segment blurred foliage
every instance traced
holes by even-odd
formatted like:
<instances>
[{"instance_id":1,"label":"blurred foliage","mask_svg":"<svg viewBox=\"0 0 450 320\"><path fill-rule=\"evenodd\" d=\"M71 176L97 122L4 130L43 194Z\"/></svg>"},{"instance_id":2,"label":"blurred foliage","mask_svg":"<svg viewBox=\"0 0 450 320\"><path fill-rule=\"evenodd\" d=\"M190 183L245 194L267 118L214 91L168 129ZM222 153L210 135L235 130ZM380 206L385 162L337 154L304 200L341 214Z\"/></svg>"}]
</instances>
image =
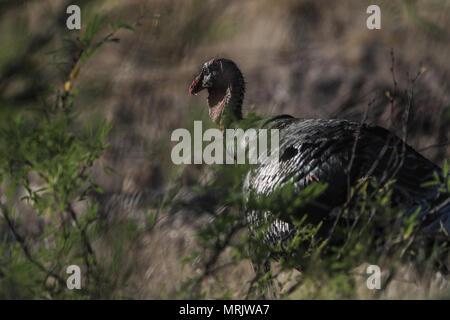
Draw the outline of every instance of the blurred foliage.
<instances>
[{"instance_id":1,"label":"blurred foliage","mask_svg":"<svg viewBox=\"0 0 450 320\"><path fill-rule=\"evenodd\" d=\"M54 90L53 94L41 100L42 105L38 113L17 112L5 114L0 130L0 175L3 193L0 205L1 223L5 228L0 254L0 297L5 299L30 298L52 299L57 298L117 298L124 294L123 289L132 269L123 262L123 255L139 234L137 226L130 223L110 227L109 233L115 235L113 239L104 236L105 222L98 216L98 204L86 198L94 192L102 192L101 187L96 184L92 176L94 163L108 147L106 139L113 125L103 120L95 126L88 125L74 132L73 125L79 114L76 109L75 102L78 92L73 86L73 82L86 61L106 43L119 41L113 35L120 29L134 30L131 26L122 22L111 24L111 32L97 41L99 32L103 30L105 20L96 16L88 24L80 38L71 41L72 46L76 48L71 71L66 79L63 90ZM81 266L81 290L68 290L66 286L66 268L70 265ZM23 222L26 217L25 212L34 217L40 229L36 235ZM108 258L100 257L96 249L99 245L111 253ZM17 197L20 197L20 213L17 208ZM54 84L46 82L45 87L51 88ZM81 205L85 210L75 209Z\"/></svg>"},{"instance_id":2,"label":"blurred foliage","mask_svg":"<svg viewBox=\"0 0 450 320\"><path fill-rule=\"evenodd\" d=\"M352 188L353 199L342 206L333 210L333 227L308 222L308 212L301 216L294 215L300 209L318 197L327 187L316 182L300 192L290 182L265 198L242 194L242 182L249 169L249 165L215 166L213 177L199 193L196 203L200 211L205 211L216 217L212 223L201 228L197 234L201 247L182 260L185 264L201 260L201 272L189 278L173 296L192 299L211 297L221 299L236 296L236 288L221 280L221 275L231 265L235 265L244 260L251 261L255 269L255 276L242 286L246 289L238 294L249 299L274 298L300 299L352 299L358 297L358 292L370 275L357 269L366 263L378 265L382 269L382 289L386 289L394 278L401 275L400 267L409 262L423 275L439 270L436 263L447 259L450 239L447 234L439 242L421 237L420 222L416 217L418 210L405 216L405 211L391 205L391 180L381 186L373 179ZM278 217L295 225L296 230L285 242L273 243L266 238L268 228ZM441 193L450 194L450 180L447 161L441 174L436 174L436 180L429 183L441 185ZM242 212L254 210L262 214L271 213L257 224L249 224ZM218 290L207 289L206 284L213 277L218 283ZM205 194L218 194L219 204L211 202ZM370 296L377 298L384 290L374 290Z\"/></svg>"},{"instance_id":3,"label":"blurred foliage","mask_svg":"<svg viewBox=\"0 0 450 320\"><path fill-rule=\"evenodd\" d=\"M249 84L254 80L246 99L274 112L297 112L299 100L305 115L325 115L319 108L328 104L308 99L325 97L326 80L336 80L332 66L351 71L337 75L337 85L350 81L350 96L368 92L366 87L383 85L382 91L389 90L379 76L384 70L380 43L393 43L405 51L398 64L409 66L414 60L405 53L415 53L422 60L423 54L405 40L412 36L415 43L422 43L431 58L447 55L445 49L431 50L426 36L444 46L448 39L442 19L433 19L435 13L449 12L445 1L383 1L383 35L372 41L363 28L354 28L349 17L356 2L346 1L342 10L328 1L277 1L229 2L195 0L189 1L149 1L152 15L139 43L139 53L125 45L119 58L131 64L130 79L117 85L124 96L117 103L126 111L112 115L125 132L146 137L153 170L165 179L158 187L174 186L169 198L148 212L147 225L158 225L161 211L171 211L178 204L171 198L185 185L198 194L198 201L188 203L189 209L215 218L210 224L205 224L197 233L200 246L184 260L186 265L200 266L200 274L192 272L182 288L171 293L174 298L276 297L281 298L358 298L354 268L366 260L389 270L382 287L387 287L404 260L414 261L422 272L433 264L434 257L446 252L445 243L425 257L410 242L418 229L412 219L399 221L397 233L383 239L378 236L380 229L388 229L401 212L389 207L389 188L374 194L367 190L381 188L376 181L368 181L354 189L355 200L343 208L332 242L323 232L325 226L309 224L305 216L291 222L298 226L295 234L284 246L264 242L265 231L271 221L313 200L325 186L314 185L299 194L291 184L279 190L269 199L250 198L249 205L243 198L241 185L249 166L224 166L210 169L200 166L181 166L170 172L168 132L182 124L189 129L198 118L210 125L204 107L194 107L186 102L186 75L191 76L190 62L219 54L242 61ZM94 177L93 166L109 147L107 136L112 132L112 123L104 121L103 103L110 95L106 90L109 81L117 81L120 73L92 81L79 81L78 74L105 43L118 43L115 32L121 29L133 31L140 23L128 24L120 20L108 25L109 19L95 15L94 5L105 3L125 15L139 12L136 2L76 1L82 8L82 22L91 21L82 32L73 31L69 38L65 29L65 15L48 10L33 24L24 7L40 1L0 1L0 174L2 185L0 216L0 298L106 298L139 297L129 280L135 274L141 286L148 274L135 271L136 260L126 259L142 230L131 220L112 225L99 216L97 203L85 201L89 193L102 191ZM254 276L237 288L226 282L221 271L249 260L256 266ZM242 212L247 209L273 212L272 218L249 233ZM449 108L447 104L438 112L420 113L420 119L442 115L440 124L434 124L433 132L443 131L437 143L445 143L450 116ZM82 267L82 290L67 291L65 267L75 263ZM141 177L145 173L140 162L126 162L114 153L116 168L101 167L107 172L135 166ZM444 78L432 73L426 90L436 95L446 88L432 86L446 83ZM95 110L100 113L99 119L85 121L83 110ZM212 171L213 178L205 183L198 181L200 174ZM210 277L217 279L213 293L205 289ZM450 183L438 176L434 182L444 190ZM260 116L249 115L244 127L250 127ZM183 275L165 274L163 281L172 282ZM360 69L352 64L341 64L340 57L364 67ZM180 262L175 260L160 263L161 268ZM145 121L145 136L136 128ZM421 126L413 124L414 130L421 136ZM399 22L386 29L386 21ZM437 61L434 69L446 71ZM440 161L447 155L443 152L435 157ZM344 95L341 89L332 101ZM179 232L186 224L169 231ZM428 99L430 104L439 107L435 100ZM352 84L353 70L358 75ZM320 73L320 80L310 77ZM359 100L348 100L350 106ZM411 33L412 26L420 33Z\"/></svg>"}]
</instances>

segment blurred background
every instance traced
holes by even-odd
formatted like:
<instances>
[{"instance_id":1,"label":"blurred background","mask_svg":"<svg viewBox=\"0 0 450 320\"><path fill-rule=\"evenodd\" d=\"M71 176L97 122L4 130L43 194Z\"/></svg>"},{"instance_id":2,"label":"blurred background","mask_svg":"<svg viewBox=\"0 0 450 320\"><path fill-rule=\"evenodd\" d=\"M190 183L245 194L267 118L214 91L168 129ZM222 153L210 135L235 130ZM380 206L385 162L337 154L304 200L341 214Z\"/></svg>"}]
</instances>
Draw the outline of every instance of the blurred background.
<instances>
[{"instance_id":1,"label":"blurred background","mask_svg":"<svg viewBox=\"0 0 450 320\"><path fill-rule=\"evenodd\" d=\"M445 0L396 0L382 1L348 0L332 1L310 0L185 0L33 1L8 1L0 0L0 114L33 111L54 85L63 87L74 53L66 39L76 37L79 32L66 29L66 9L69 4L77 4L82 10L82 26L96 14L126 21L140 20L142 24L133 32L119 31L119 44L108 44L83 67L74 85L80 90L76 106L80 113L79 124L99 121L105 117L115 124L109 138L111 146L96 165L95 178L107 194L127 195L142 190L163 196L175 183L180 190L176 197L189 198L189 188L206 178L207 169L202 165L174 166L170 159L171 148L170 133L177 128L190 128L195 120L208 120L206 95L189 96L188 87L203 63L212 57L224 57L234 60L243 72L247 86L243 113L250 111L273 115L285 113L302 118L342 118L360 121L368 105L368 121L401 133L401 115L407 102L406 90L413 88L410 80L420 71L425 71L414 84L414 105L410 115L408 143L437 164L450 157L450 68L449 59L450 2ZM140 279L135 298L167 298L184 278L195 271L195 264L185 265L178 262L193 246L193 232L209 218L192 215L185 210L161 215L156 231L146 236L134 257L137 268L136 279ZM224 273L224 277L237 285L251 276L252 269L246 261ZM367 8L372 3L381 7L381 30L368 30L366 26ZM115 172L109 176L103 173L103 166L110 166ZM387 92L397 99L392 110ZM211 279L211 288L215 287L215 280Z\"/></svg>"}]
</instances>

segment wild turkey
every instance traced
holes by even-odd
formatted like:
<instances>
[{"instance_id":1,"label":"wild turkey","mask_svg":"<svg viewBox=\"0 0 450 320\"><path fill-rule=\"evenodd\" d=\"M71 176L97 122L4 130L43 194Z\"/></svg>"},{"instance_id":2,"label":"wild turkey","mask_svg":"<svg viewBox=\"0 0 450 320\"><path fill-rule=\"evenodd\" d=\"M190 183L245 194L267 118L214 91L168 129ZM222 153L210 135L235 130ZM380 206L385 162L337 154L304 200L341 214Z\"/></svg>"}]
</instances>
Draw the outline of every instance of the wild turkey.
<instances>
[{"instance_id":1,"label":"wild turkey","mask_svg":"<svg viewBox=\"0 0 450 320\"><path fill-rule=\"evenodd\" d=\"M315 181L328 183L328 187L317 201L323 205L306 208L311 222L328 221L332 213L331 209L346 202L350 185L354 185L360 179L370 177L382 179L388 174L397 181L392 186L394 193L393 198L397 204L407 208L406 215L410 215L420 206L419 218L423 220L422 231L433 236L441 232L441 223L449 233L450 229L450 206L448 195L439 193L436 186L422 186L432 180L434 172L441 173L441 169L387 130L377 126L337 119L299 119L284 115L263 121L263 127L279 129L280 139L280 160L278 169L273 171L273 163L266 161L250 171L244 184L244 191L247 195L252 190L258 197L264 197L273 193L275 189L289 182L293 182L297 190L302 190ZM243 119L242 114L242 106L245 90L245 83L241 72L233 61L222 58L214 58L204 63L200 72L195 78L189 88L190 94L196 94L204 89L208 90L208 107L211 120L223 129L230 128ZM271 224L267 231L267 239L274 242L283 241L295 230L288 216L282 216ZM251 225L258 222L262 215L249 209L246 214ZM402 156L398 158L399 149Z\"/></svg>"}]
</instances>

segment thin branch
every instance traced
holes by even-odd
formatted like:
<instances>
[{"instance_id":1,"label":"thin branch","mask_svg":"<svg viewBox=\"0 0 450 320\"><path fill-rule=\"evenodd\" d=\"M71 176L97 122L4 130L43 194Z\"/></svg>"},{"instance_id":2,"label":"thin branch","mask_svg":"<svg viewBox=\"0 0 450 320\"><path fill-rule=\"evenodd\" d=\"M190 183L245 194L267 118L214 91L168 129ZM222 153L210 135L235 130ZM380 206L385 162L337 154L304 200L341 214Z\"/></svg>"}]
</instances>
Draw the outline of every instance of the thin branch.
<instances>
[{"instance_id":1,"label":"thin branch","mask_svg":"<svg viewBox=\"0 0 450 320\"><path fill-rule=\"evenodd\" d=\"M448 141L443 143L431 145L425 147L418 150L420 152L422 152L429 149L434 148L438 148L450 145L450 141Z\"/></svg>"},{"instance_id":2,"label":"thin branch","mask_svg":"<svg viewBox=\"0 0 450 320\"><path fill-rule=\"evenodd\" d=\"M49 274L57 280L62 286L66 286L66 282L57 274L52 271L46 268L38 261L33 257L30 250L26 244L24 239L19 233L15 227L10 217L8 207L4 204L0 202L0 208L2 212L3 217L5 220L16 241L18 242L25 256L30 262L36 266L42 271L47 274Z\"/></svg>"}]
</instances>

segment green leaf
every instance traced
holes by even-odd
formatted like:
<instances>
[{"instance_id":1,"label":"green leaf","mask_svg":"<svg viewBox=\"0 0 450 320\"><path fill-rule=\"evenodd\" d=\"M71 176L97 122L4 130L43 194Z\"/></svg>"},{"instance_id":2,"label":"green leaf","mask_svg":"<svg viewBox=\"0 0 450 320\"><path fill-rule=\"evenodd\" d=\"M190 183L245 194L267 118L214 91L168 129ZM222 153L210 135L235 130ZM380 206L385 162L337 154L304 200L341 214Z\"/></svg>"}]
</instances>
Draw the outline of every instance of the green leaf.
<instances>
[{"instance_id":1,"label":"green leaf","mask_svg":"<svg viewBox=\"0 0 450 320\"><path fill-rule=\"evenodd\" d=\"M10 183L6 189L5 194L8 200L11 200L15 193L17 189L18 185L19 184L15 181L14 181Z\"/></svg>"},{"instance_id":2,"label":"green leaf","mask_svg":"<svg viewBox=\"0 0 450 320\"><path fill-rule=\"evenodd\" d=\"M449 170L449 162L448 160L444 160L443 165L443 177L446 178L448 174Z\"/></svg>"},{"instance_id":3,"label":"green leaf","mask_svg":"<svg viewBox=\"0 0 450 320\"><path fill-rule=\"evenodd\" d=\"M114 32L120 29L126 29L133 33L134 33L135 29L133 27L126 23L122 22L118 22L114 24L113 23L112 28Z\"/></svg>"},{"instance_id":4,"label":"green leaf","mask_svg":"<svg viewBox=\"0 0 450 320\"><path fill-rule=\"evenodd\" d=\"M433 186L441 184L440 183L440 181L428 181L430 182L426 182L420 185L423 187Z\"/></svg>"}]
</instances>

